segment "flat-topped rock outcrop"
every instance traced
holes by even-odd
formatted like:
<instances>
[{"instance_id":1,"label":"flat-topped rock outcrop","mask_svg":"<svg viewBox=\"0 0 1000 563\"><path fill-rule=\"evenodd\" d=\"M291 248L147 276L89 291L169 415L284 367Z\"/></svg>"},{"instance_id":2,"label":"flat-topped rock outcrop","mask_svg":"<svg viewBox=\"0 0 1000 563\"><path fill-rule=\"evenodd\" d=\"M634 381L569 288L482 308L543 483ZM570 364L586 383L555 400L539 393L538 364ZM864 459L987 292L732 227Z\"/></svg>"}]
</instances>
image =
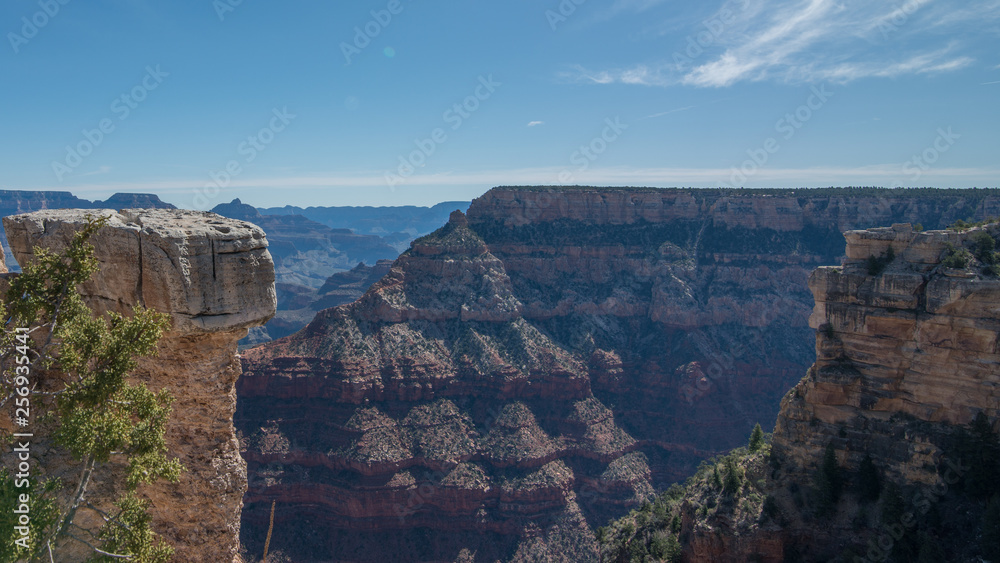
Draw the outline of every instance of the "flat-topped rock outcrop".
<instances>
[{"instance_id":1,"label":"flat-topped rock outcrop","mask_svg":"<svg viewBox=\"0 0 1000 563\"><path fill-rule=\"evenodd\" d=\"M155 390L169 388L175 400L166 436L169 455L178 457L186 468L178 483L160 483L140 489L152 502L153 528L175 547L177 561L214 563L236 560L239 543L240 515L246 484L246 465L241 457L232 422L236 402L235 383L241 372L235 344L252 327L265 323L275 312L274 270L263 231L251 223L226 219L211 213L156 209L128 209L117 212L110 210L50 210L3 218L11 248L20 264L31 262L35 246L60 251L91 215L107 216L107 224L90 238L101 267L92 280L80 287L85 299L96 311L127 314L138 304L171 315L171 328L159 342L158 356L143 360L135 376ZM91 498L97 503L110 492L97 480ZM59 468L42 463L48 473L59 474Z\"/></svg>"}]
</instances>

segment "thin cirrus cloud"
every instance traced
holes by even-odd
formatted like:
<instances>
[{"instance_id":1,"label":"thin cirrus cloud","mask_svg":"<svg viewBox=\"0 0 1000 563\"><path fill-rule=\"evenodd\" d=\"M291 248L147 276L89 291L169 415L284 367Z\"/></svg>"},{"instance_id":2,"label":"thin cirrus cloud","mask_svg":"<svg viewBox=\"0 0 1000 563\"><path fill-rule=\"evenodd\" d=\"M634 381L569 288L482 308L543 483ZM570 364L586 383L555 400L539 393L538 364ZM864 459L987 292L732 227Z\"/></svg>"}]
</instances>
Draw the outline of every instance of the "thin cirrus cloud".
<instances>
[{"instance_id":1,"label":"thin cirrus cloud","mask_svg":"<svg viewBox=\"0 0 1000 563\"><path fill-rule=\"evenodd\" d=\"M910 180L899 162L864 166L836 166L762 169L748 181L748 186L793 187L817 183L815 178L822 178L823 185L863 185L867 182L889 186L895 181ZM717 187L726 183L733 172L732 168L594 167L574 175L574 182L593 185L640 185ZM453 171L430 174L414 174L401 187L456 186L489 188L502 182L508 185L557 185L563 168L559 166L472 171ZM228 187L243 189L256 188L274 190L291 189L324 191L339 188L388 188L381 173L374 171L347 175L297 175L235 179ZM205 184L201 179L160 179L154 180L125 182L81 183L72 186L75 194L108 194L123 191L147 191L162 194L180 200ZM944 187L963 187L992 184L1000 171L998 167L937 167L926 171L912 185L938 185ZM39 186L32 189L46 190L67 189L59 186Z\"/></svg>"},{"instance_id":2,"label":"thin cirrus cloud","mask_svg":"<svg viewBox=\"0 0 1000 563\"><path fill-rule=\"evenodd\" d=\"M110 166L102 165L98 169L88 172L82 173L81 176L89 176L105 174L110 173L112 169Z\"/></svg>"},{"instance_id":3,"label":"thin cirrus cloud","mask_svg":"<svg viewBox=\"0 0 1000 563\"><path fill-rule=\"evenodd\" d=\"M670 38L677 49L672 55L654 62L644 62L620 68L595 70L578 65L559 75L564 80L602 84L627 84L653 86L727 87L740 82L772 80L787 82L830 81L844 83L867 77L892 77L910 74L942 73L967 67L976 61L970 54L963 52L970 37L992 33L1000 15L1000 0L975 0L958 8L947 0L909 0L901 6L863 0L790 0L771 2L763 9L759 0L742 0L738 2L727 1L708 20L723 21L718 16L726 9L725 24L708 27L699 21L692 22L690 36Z\"/></svg>"}]
</instances>

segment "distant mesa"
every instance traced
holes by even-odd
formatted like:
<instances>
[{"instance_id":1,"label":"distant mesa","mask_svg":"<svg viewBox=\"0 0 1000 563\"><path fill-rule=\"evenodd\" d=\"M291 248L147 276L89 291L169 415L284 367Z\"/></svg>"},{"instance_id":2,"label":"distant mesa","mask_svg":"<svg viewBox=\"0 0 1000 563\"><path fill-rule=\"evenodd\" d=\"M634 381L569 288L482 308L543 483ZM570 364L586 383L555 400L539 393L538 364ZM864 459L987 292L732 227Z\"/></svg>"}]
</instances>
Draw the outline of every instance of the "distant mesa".
<instances>
[{"instance_id":1,"label":"distant mesa","mask_svg":"<svg viewBox=\"0 0 1000 563\"><path fill-rule=\"evenodd\" d=\"M98 201L94 202L94 208L125 209L141 209L151 208L164 209L178 209L174 205L164 202L156 194L126 193L117 193L108 199L102 202Z\"/></svg>"},{"instance_id":2,"label":"distant mesa","mask_svg":"<svg viewBox=\"0 0 1000 563\"><path fill-rule=\"evenodd\" d=\"M247 221L256 223L260 221L263 217L259 211L253 206L242 203L240 199L236 198L231 202L227 204L220 204L210 211L229 218Z\"/></svg>"}]
</instances>

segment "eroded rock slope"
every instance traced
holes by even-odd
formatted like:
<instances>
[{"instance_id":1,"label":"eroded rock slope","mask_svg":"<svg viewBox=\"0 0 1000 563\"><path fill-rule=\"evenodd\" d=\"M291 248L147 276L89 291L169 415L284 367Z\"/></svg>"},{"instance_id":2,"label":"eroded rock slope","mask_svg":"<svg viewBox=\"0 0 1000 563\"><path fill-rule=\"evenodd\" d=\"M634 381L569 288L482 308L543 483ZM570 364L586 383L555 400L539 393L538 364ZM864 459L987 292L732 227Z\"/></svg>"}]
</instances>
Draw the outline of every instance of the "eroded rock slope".
<instances>
[{"instance_id":1,"label":"eroded rock slope","mask_svg":"<svg viewBox=\"0 0 1000 563\"><path fill-rule=\"evenodd\" d=\"M958 219L1000 214L1000 198L984 190L914 192L855 190L744 191L565 188L496 188L473 202L467 217L456 213L445 228L416 242L358 302L321 312L303 332L246 352L237 424L244 437L250 477L243 537L250 546L264 537L271 500L278 500L274 544L304 560L530 560L534 557L584 561L598 558L592 530L659 489L690 474L700 459L743 443L754 422L775 420L780 399L814 361L814 332L807 324L814 302L806 281L817 266L840 263L846 230L912 220L933 229Z\"/></svg>"}]
</instances>

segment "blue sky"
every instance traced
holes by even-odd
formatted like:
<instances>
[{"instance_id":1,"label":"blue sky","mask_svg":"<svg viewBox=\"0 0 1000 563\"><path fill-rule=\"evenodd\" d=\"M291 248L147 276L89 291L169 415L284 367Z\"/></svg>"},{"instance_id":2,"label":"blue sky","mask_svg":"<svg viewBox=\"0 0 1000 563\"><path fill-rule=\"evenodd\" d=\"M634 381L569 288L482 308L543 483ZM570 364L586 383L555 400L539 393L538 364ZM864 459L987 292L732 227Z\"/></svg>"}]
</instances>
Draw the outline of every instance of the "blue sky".
<instances>
[{"instance_id":1,"label":"blue sky","mask_svg":"<svg viewBox=\"0 0 1000 563\"><path fill-rule=\"evenodd\" d=\"M261 0L7 0L0 9L3 134L0 138L0 189L66 189L82 197L102 198L118 191L153 192L183 208L208 208L237 196L254 205L426 205L445 200L471 199L494 185L555 184L782 187L848 185L983 187L1000 185L1000 0L874 2L861 0L741 0L686 3L651 0L511 0L504 2L439 3L399 0L265 2Z\"/></svg>"}]
</instances>

